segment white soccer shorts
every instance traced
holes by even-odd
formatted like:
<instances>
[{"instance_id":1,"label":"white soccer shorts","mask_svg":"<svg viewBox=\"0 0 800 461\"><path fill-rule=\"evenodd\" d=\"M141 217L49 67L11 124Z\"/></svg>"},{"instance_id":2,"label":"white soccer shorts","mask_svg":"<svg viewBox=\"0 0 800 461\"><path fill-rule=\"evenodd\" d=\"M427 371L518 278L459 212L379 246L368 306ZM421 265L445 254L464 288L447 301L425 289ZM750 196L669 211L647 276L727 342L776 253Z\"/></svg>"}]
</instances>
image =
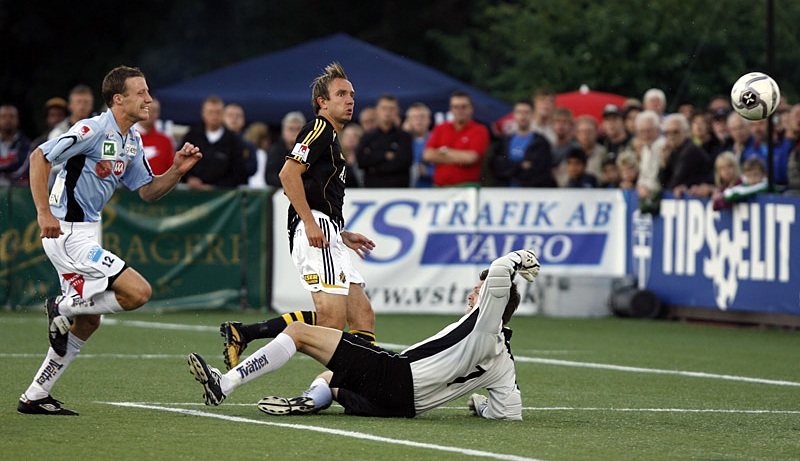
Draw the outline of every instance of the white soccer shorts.
<instances>
[{"instance_id":1,"label":"white soccer shorts","mask_svg":"<svg viewBox=\"0 0 800 461\"><path fill-rule=\"evenodd\" d=\"M42 239L43 248L58 273L63 295L68 297L79 296L84 299L89 300L95 295L108 289L108 279L113 276L118 275L125 265L124 260L111 252L104 249L99 245L101 223L83 222L68 222L60 221L61 228L64 233L55 239L48 238Z\"/></svg>"},{"instance_id":2,"label":"white soccer shorts","mask_svg":"<svg viewBox=\"0 0 800 461\"><path fill-rule=\"evenodd\" d=\"M330 245L326 248L318 248L309 246L304 224L301 220L297 225L293 235L292 258L302 277L304 287L312 292L322 291L326 293L341 295L348 295L350 283L355 283L364 286L364 280L351 264L349 249L343 242L341 235L341 229L323 213L312 210L313 215Z\"/></svg>"}]
</instances>

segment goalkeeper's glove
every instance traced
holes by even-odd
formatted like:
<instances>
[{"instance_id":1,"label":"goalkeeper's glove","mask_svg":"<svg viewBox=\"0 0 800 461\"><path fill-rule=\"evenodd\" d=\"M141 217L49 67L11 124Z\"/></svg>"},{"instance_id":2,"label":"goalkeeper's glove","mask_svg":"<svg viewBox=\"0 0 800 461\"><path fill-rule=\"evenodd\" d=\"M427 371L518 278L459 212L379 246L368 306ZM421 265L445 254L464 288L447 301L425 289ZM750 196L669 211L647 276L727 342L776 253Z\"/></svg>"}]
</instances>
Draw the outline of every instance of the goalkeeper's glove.
<instances>
[{"instance_id":1,"label":"goalkeeper's glove","mask_svg":"<svg viewBox=\"0 0 800 461\"><path fill-rule=\"evenodd\" d=\"M529 282L533 282L535 277L539 274L540 266L538 259L532 250L518 250L509 254L509 256L515 263L515 268L518 274L519 274Z\"/></svg>"}]
</instances>

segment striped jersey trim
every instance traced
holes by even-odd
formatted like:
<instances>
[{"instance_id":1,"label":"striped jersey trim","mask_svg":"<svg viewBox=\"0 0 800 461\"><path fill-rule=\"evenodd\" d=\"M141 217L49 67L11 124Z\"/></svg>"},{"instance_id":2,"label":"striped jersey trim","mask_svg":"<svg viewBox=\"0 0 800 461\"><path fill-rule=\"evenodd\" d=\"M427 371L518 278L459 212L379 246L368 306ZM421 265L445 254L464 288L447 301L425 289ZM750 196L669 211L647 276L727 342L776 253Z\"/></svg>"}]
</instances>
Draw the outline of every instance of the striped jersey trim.
<instances>
[{"instance_id":1,"label":"striped jersey trim","mask_svg":"<svg viewBox=\"0 0 800 461\"><path fill-rule=\"evenodd\" d=\"M309 146L317 139L321 136L326 126L326 124L324 120L317 118L315 120L315 124L314 129L310 131L308 135L303 140L302 144Z\"/></svg>"}]
</instances>

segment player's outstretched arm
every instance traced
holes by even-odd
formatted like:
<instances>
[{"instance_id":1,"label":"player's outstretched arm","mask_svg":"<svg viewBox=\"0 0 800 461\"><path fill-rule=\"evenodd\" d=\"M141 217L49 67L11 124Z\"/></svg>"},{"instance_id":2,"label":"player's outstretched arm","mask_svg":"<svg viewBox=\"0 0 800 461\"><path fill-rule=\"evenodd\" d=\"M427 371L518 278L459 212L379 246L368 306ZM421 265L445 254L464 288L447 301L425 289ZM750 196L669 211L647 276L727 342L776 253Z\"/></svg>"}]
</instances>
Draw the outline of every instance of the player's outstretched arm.
<instances>
[{"instance_id":1,"label":"player's outstretched arm","mask_svg":"<svg viewBox=\"0 0 800 461\"><path fill-rule=\"evenodd\" d=\"M515 270L524 278L529 282L533 282L535 277L539 274L540 266L538 259L533 250L517 250L506 255L515 263Z\"/></svg>"},{"instance_id":2,"label":"player's outstretched arm","mask_svg":"<svg viewBox=\"0 0 800 461\"><path fill-rule=\"evenodd\" d=\"M365 259L366 255L371 253L375 246L375 242L361 234L343 230L341 233L343 243L353 250L361 259Z\"/></svg>"},{"instance_id":3,"label":"player's outstretched arm","mask_svg":"<svg viewBox=\"0 0 800 461\"><path fill-rule=\"evenodd\" d=\"M179 181L182 176L187 172L202 158L202 154L198 148L187 142L180 150L176 152L172 166L164 174L154 177L152 182L139 188L139 194L142 199L148 202L154 202L162 197L172 190Z\"/></svg>"}]
</instances>

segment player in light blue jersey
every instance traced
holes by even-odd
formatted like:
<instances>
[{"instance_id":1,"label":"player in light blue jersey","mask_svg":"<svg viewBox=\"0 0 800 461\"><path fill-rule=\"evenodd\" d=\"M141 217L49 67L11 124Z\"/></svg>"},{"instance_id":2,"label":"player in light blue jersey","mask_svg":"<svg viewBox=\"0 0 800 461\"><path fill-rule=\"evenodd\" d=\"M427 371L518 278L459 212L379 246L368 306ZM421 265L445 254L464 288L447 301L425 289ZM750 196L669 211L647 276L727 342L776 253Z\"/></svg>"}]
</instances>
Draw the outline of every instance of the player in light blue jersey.
<instances>
[{"instance_id":1,"label":"player in light blue jersey","mask_svg":"<svg viewBox=\"0 0 800 461\"><path fill-rule=\"evenodd\" d=\"M187 142L175 155L172 167L162 175L154 176L147 162L140 136L133 128L134 123L148 118L151 98L143 73L137 68L121 66L109 72L103 80L102 93L109 110L99 116L79 121L66 133L39 146L30 155L30 185L38 216L43 248L59 274L62 296L48 299L46 305L49 323L50 347L42 365L18 403L20 413L78 415L50 396L52 386L78 354L82 345L99 326L101 315L136 309L148 301L152 291L148 282L118 256L103 248L99 239L99 224L101 212L120 182L132 190L138 190L141 198L148 202L154 202L172 190L182 176L203 157L198 148ZM48 178L52 165L64 164L52 188L48 192Z\"/></svg>"}]
</instances>

